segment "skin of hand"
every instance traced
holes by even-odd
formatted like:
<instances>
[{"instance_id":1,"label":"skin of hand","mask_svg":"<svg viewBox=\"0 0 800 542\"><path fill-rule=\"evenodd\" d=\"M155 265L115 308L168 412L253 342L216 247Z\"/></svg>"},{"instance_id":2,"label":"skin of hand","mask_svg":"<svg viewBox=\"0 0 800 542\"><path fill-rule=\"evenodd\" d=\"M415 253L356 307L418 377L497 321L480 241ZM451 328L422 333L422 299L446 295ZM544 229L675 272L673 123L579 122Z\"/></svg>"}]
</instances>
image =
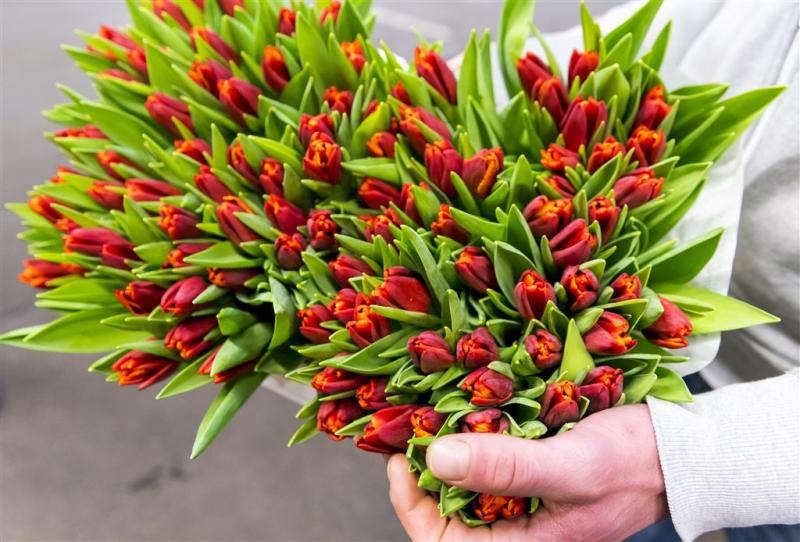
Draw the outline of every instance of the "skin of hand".
<instances>
[{"instance_id":1,"label":"skin of hand","mask_svg":"<svg viewBox=\"0 0 800 542\"><path fill-rule=\"evenodd\" d=\"M646 405L633 405L609 409L592 415L577 423L569 432L539 440L528 440L496 434L454 434L437 439L428 449L426 456L428 467L438 478L450 484L475 491L506 496L538 496L542 500L535 514L476 528L468 528L456 518L441 518L435 500L416 484L416 477L408 471L408 462L402 454L392 456L388 464L391 501L404 528L412 541L449 540L487 541L530 540L540 542L619 541L666 517L668 512L664 483L649 411Z\"/></svg>"}]
</instances>

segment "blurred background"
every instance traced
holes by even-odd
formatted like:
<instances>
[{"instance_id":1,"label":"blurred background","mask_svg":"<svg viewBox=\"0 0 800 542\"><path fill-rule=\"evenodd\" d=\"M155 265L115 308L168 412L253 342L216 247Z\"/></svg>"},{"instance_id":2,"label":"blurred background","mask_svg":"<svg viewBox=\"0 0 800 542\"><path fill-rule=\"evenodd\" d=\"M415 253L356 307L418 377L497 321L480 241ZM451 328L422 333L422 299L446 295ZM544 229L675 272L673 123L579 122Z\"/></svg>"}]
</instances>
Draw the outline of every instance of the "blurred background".
<instances>
[{"instance_id":1,"label":"blurred background","mask_svg":"<svg viewBox=\"0 0 800 542\"><path fill-rule=\"evenodd\" d=\"M191 462L187 459L197 425L212 396L211 387L161 402L154 401L152 393L119 388L85 372L91 357L35 353L0 346L0 540L403 540L405 536L388 501L383 459L321 437L289 450L285 445L295 428L295 405L268 391L258 392L202 458ZM92 94L90 85L59 47L63 43L79 44L74 28L93 32L102 24L121 26L128 22L123 0L0 0L0 202L24 201L29 187L51 177L62 156L40 136L53 128L39 113L64 99L54 84L60 82L82 93ZM413 26L428 39L444 39L445 58L460 53L473 27L495 29L502 4L498 1L374 1L379 20L374 35L399 53L411 57L416 38L409 28ZM4 209L0 210L0 331L46 321L46 313L33 308L34 292L15 280L25 253L16 217ZM546 33L564 29L578 22L578 1L539 1L535 18ZM615 0L587 0L592 13L599 14L622 2Z\"/></svg>"}]
</instances>

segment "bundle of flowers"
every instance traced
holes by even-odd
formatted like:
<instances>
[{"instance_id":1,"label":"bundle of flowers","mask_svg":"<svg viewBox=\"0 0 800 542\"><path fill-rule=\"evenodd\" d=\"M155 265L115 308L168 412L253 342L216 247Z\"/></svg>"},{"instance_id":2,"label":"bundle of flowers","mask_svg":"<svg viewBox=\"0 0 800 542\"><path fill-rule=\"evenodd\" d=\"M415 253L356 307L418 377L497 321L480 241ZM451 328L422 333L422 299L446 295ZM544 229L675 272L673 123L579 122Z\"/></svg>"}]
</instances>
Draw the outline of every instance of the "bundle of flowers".
<instances>
[{"instance_id":1,"label":"bundle of flowers","mask_svg":"<svg viewBox=\"0 0 800 542\"><path fill-rule=\"evenodd\" d=\"M510 100L501 108L495 102L489 34L472 34L457 77L442 59L436 44L420 43L409 66L386 47L371 44L369 2L320 2L316 10L303 3L249 0L129 1L133 27L82 34L87 46L65 49L95 82L97 100L63 89L70 101L46 113L65 128L48 135L71 159L50 181L34 187L29 203L8 206L24 220L30 254L20 279L44 290L36 304L63 314L51 323L6 333L0 341L26 348L72 352L110 352L90 367L111 381L144 389L161 382L160 399L210 385L221 386L198 428L192 456L201 454L268 375L277 374L312 386L317 396L297 413L304 422L290 441L294 444L321 432L375 453L406 452L422 487L439 496L442 515L457 513L470 526L534 512L538 500L474 493L441 484L426 468L424 450L436 437L456 432L497 432L532 440L564 431L593 412L654 397L689 402L692 396L673 367L688 359L682 351L696 336L776 321L761 310L691 283L715 252L722 231L701 232L694 240L665 240L703 188L708 169L782 89L759 89L725 100L725 85L710 84L668 90L658 73L667 45L669 25L639 54L660 1L652 0L605 36L582 6L584 43L562 71L532 21L533 1L508 1L501 18L497 56ZM541 56L524 49L531 30L539 40Z\"/></svg>"}]
</instances>

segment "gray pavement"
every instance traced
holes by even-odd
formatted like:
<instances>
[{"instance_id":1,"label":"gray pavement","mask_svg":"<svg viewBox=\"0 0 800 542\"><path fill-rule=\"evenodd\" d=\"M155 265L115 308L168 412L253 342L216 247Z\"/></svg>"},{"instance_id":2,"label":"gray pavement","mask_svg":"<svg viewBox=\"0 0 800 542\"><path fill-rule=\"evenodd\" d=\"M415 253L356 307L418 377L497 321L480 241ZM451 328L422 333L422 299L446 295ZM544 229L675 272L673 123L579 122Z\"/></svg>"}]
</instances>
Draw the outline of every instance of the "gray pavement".
<instances>
[{"instance_id":1,"label":"gray pavement","mask_svg":"<svg viewBox=\"0 0 800 542\"><path fill-rule=\"evenodd\" d=\"M288 450L285 443L295 428L294 406L270 392L258 392L223 435L198 461L187 460L195 429L211 397L208 389L165 401L155 401L150 393L118 388L85 371L90 357L36 353L0 347L0 534L1 540L400 540L405 538L388 501L383 460L322 438ZM0 0L0 202L24 201L27 188L49 177L60 160L59 152L40 136L51 127L38 113L63 99L54 84L59 81L88 94L90 86L59 48L60 43L78 43L73 28L93 31L101 24L122 25L127 19L122 1L48 0ZM495 28L501 3L484 1L377 1L380 18L375 32L399 52L411 55L415 38L406 28L412 24L430 39L446 38L445 55L460 53L472 26ZM45 320L44 312L32 309L32 291L15 280L25 248L15 237L20 229L16 217L4 209L0 211L0 331ZM546 32L565 28L578 20L577 1L539 1L536 20ZM591 0L589 6L598 13L620 2Z\"/></svg>"}]
</instances>

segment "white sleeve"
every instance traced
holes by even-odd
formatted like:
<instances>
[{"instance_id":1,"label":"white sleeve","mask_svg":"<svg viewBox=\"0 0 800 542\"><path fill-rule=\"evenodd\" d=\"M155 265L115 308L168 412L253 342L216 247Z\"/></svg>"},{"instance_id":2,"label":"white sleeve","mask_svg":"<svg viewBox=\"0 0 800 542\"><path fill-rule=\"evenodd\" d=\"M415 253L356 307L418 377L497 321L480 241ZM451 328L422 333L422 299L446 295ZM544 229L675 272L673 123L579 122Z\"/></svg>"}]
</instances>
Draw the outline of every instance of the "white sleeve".
<instances>
[{"instance_id":1,"label":"white sleeve","mask_svg":"<svg viewBox=\"0 0 800 542\"><path fill-rule=\"evenodd\" d=\"M722 528L772 524L798 524L800 520L800 376L796 371L785 375L755 382L738 384L696 396L693 404L679 405L648 397L648 402L653 422L671 517L677 531L683 540L692 540L703 533Z\"/></svg>"}]
</instances>

